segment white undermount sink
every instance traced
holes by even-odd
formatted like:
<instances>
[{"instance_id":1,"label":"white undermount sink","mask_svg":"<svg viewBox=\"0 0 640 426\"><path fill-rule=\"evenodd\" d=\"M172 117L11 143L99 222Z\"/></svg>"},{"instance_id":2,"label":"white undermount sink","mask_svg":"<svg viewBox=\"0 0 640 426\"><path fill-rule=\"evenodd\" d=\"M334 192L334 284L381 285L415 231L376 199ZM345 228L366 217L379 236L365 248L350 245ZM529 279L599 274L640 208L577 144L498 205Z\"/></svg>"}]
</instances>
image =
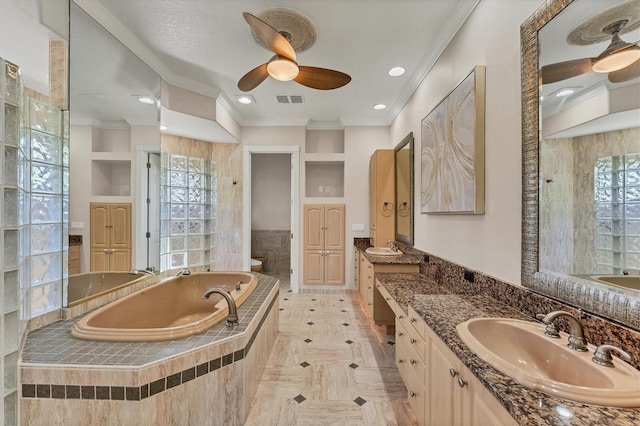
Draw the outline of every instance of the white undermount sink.
<instances>
[{"instance_id":1,"label":"white undermount sink","mask_svg":"<svg viewBox=\"0 0 640 426\"><path fill-rule=\"evenodd\" d=\"M370 247L365 250L365 252L372 255L387 256L398 256L403 254L403 252L399 250L395 251L391 250L390 248L384 247Z\"/></svg>"},{"instance_id":2,"label":"white undermount sink","mask_svg":"<svg viewBox=\"0 0 640 426\"><path fill-rule=\"evenodd\" d=\"M477 318L461 323L456 327L459 335L471 351L498 370L511 377L524 386L555 396L584 403L620 407L640 407L640 372L628 364L614 357L615 368L601 366L591 361L595 347L589 345L589 352L578 352L567 348L567 335L563 332L560 339L550 338L544 335L545 326L537 323L505 318Z\"/></svg>"}]
</instances>

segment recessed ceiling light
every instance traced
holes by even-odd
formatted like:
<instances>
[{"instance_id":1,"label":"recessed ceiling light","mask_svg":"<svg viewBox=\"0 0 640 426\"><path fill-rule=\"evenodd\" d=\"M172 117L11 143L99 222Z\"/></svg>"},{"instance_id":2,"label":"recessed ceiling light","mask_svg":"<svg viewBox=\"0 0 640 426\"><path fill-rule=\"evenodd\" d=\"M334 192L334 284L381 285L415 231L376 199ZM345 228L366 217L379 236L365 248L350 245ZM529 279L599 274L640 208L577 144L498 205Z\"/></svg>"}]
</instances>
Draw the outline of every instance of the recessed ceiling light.
<instances>
[{"instance_id":1,"label":"recessed ceiling light","mask_svg":"<svg viewBox=\"0 0 640 426\"><path fill-rule=\"evenodd\" d=\"M150 105L155 103L155 100L149 97L140 97L138 98L139 102L146 104L150 104Z\"/></svg>"},{"instance_id":2,"label":"recessed ceiling light","mask_svg":"<svg viewBox=\"0 0 640 426\"><path fill-rule=\"evenodd\" d=\"M386 105L382 104L377 104L372 107L376 110L381 110L386 108Z\"/></svg>"},{"instance_id":3,"label":"recessed ceiling light","mask_svg":"<svg viewBox=\"0 0 640 426\"><path fill-rule=\"evenodd\" d=\"M574 93L575 91L575 89L571 88L563 88L556 92L555 95L557 97L565 97L570 95Z\"/></svg>"},{"instance_id":4,"label":"recessed ceiling light","mask_svg":"<svg viewBox=\"0 0 640 426\"><path fill-rule=\"evenodd\" d=\"M160 127L159 127L161 131L164 131L168 129L169 128L165 125L160 125Z\"/></svg>"},{"instance_id":5,"label":"recessed ceiling light","mask_svg":"<svg viewBox=\"0 0 640 426\"><path fill-rule=\"evenodd\" d=\"M256 103L255 99L252 95L248 94L235 94L234 96L239 103L247 105L248 104Z\"/></svg>"},{"instance_id":6,"label":"recessed ceiling light","mask_svg":"<svg viewBox=\"0 0 640 426\"><path fill-rule=\"evenodd\" d=\"M405 71L405 69L401 67L394 67L389 71L389 75L394 77L403 75Z\"/></svg>"}]
</instances>

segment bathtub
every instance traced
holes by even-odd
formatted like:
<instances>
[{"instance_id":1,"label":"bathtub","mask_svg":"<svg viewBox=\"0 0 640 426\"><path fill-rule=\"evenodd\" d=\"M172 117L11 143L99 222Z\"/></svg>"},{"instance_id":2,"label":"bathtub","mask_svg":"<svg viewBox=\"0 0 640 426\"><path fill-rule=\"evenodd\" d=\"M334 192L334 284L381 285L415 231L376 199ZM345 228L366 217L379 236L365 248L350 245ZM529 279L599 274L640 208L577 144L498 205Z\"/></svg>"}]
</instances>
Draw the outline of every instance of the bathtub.
<instances>
[{"instance_id":1,"label":"bathtub","mask_svg":"<svg viewBox=\"0 0 640 426\"><path fill-rule=\"evenodd\" d=\"M209 299L203 299L202 295L210 288L220 288L230 292L238 307L250 296L257 284L257 279L253 274L244 272L204 272L175 277L131 294L94 311L73 324L71 332L74 337L87 340L118 341L148 341L171 340L202 332L226 318L228 311L227 303L219 294L212 294ZM240 290L236 290L236 284L240 282Z\"/></svg>"},{"instance_id":2,"label":"bathtub","mask_svg":"<svg viewBox=\"0 0 640 426\"><path fill-rule=\"evenodd\" d=\"M69 276L68 281L68 307L72 307L83 302L103 295L109 292L114 291L140 281L148 277L148 275L142 274L131 274L128 272L89 272Z\"/></svg>"}]
</instances>

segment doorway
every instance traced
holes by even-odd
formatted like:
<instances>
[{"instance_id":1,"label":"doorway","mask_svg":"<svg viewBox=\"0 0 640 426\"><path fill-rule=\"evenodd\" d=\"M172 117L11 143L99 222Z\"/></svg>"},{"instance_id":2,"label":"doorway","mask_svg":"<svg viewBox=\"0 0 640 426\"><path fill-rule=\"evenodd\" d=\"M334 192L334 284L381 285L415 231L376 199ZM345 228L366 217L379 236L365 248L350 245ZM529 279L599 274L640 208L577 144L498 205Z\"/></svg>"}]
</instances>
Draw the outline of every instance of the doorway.
<instances>
[{"instance_id":1,"label":"doorway","mask_svg":"<svg viewBox=\"0 0 640 426\"><path fill-rule=\"evenodd\" d=\"M133 267L135 269L158 270L160 265L160 212L159 208L160 198L160 152L156 147L146 146L136 146L136 175L135 230L135 253Z\"/></svg>"},{"instance_id":2,"label":"doorway","mask_svg":"<svg viewBox=\"0 0 640 426\"><path fill-rule=\"evenodd\" d=\"M298 278L299 260L298 256L299 232L299 146L245 146L243 161L243 189L243 270L250 270L252 258L262 261L262 273L290 282L290 287L293 292L298 292L299 285Z\"/></svg>"}]
</instances>

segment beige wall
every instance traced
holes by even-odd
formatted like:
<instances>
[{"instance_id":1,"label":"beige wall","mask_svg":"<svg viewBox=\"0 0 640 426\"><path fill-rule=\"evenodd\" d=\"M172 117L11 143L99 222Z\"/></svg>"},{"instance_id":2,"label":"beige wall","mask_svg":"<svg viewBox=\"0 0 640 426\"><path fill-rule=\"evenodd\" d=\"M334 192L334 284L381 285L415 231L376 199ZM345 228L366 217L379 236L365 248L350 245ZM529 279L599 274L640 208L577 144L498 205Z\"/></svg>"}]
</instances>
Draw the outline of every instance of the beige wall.
<instances>
[{"instance_id":1,"label":"beige wall","mask_svg":"<svg viewBox=\"0 0 640 426\"><path fill-rule=\"evenodd\" d=\"M252 154L251 171L252 184L251 215L251 230L290 230L291 226L291 154Z\"/></svg>"},{"instance_id":2,"label":"beige wall","mask_svg":"<svg viewBox=\"0 0 640 426\"><path fill-rule=\"evenodd\" d=\"M300 220L299 235L302 235L303 217L303 205L313 203L330 203L346 205L346 251L345 280L347 288L353 288L353 272L354 268L352 248L354 237L368 237L368 231L362 232L352 232L352 224L364 224L367 231L369 229L368 172L369 158L376 149L393 147L400 139L393 141L389 139L389 128L384 126L368 127L345 127L344 132L344 154L328 154L332 160L344 160L344 197L335 197L317 198L305 197L304 163L306 159L317 159L324 154L305 154L305 127L242 127L241 144L253 146L300 146L300 201L299 212ZM302 254L298 254L297 259L294 254L292 265L297 264L300 278L302 278ZM300 240L301 248L304 241ZM240 213L242 207L238 205Z\"/></svg>"},{"instance_id":3,"label":"beige wall","mask_svg":"<svg viewBox=\"0 0 640 426\"><path fill-rule=\"evenodd\" d=\"M421 214L419 201L415 207L415 246L422 250L512 283L520 283L521 241L521 136L520 25L544 2L540 0L522 0L516 1L482 0L415 92L391 126L391 139L399 142L409 131L413 131L416 138L416 200L420 200L421 183L420 160L420 121L477 65L486 65L485 200L485 214L478 216L459 215L443 216Z\"/></svg>"}]
</instances>

